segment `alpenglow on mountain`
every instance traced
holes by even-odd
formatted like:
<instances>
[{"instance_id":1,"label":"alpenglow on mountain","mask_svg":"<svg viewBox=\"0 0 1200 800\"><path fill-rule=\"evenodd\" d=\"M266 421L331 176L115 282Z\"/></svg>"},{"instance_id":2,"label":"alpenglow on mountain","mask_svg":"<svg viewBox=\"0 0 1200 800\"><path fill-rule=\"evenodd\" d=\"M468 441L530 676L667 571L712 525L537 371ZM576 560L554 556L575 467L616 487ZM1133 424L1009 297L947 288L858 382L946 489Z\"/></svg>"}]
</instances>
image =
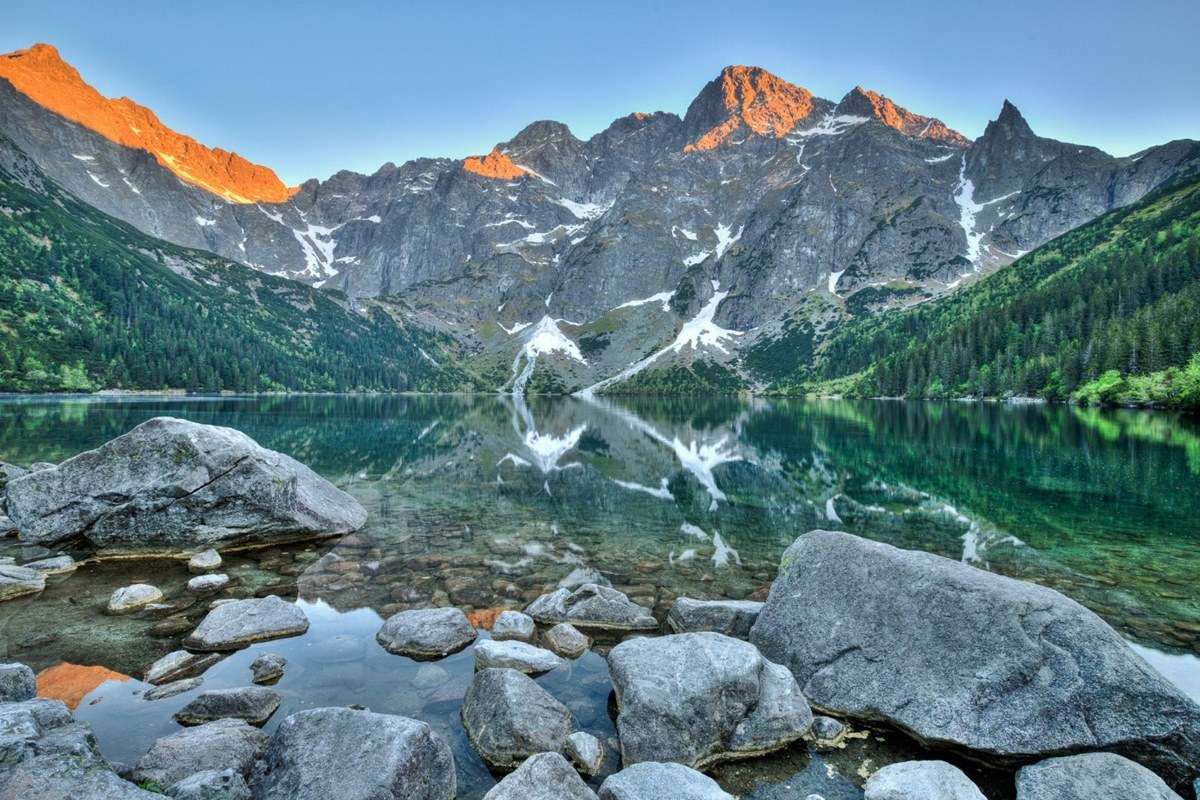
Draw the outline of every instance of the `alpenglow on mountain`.
<instances>
[{"instance_id":1,"label":"alpenglow on mountain","mask_svg":"<svg viewBox=\"0 0 1200 800\"><path fill-rule=\"evenodd\" d=\"M47 44L0 56L0 131L48 177L86 203L168 243L209 251L258 270L344 294L350 304L379 299L406 325L453 338L480 385L515 391L603 392L682 372L718 389L765 388L782 369L850 318L927 301L995 271L1051 239L1197 169L1200 147L1193 140L1167 143L1124 158L1038 136L1009 101L974 142L934 117L910 111L876 91L855 87L835 103L756 67L729 66L703 88L681 118L673 113L632 113L585 141L558 122L538 120L488 152L466 159L422 158L365 175L347 171L287 188L271 170L168 129L152 112L127 99L103 99Z\"/></svg>"}]
</instances>

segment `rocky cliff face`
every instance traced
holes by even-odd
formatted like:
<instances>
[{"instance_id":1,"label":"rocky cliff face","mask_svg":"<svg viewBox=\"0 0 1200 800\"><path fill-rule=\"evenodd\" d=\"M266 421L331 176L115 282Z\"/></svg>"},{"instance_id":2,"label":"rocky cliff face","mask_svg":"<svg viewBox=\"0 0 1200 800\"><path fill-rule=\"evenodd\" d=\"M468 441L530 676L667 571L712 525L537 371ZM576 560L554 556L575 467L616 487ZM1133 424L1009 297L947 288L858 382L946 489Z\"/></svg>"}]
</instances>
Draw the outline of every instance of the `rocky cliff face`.
<instances>
[{"instance_id":1,"label":"rocky cliff face","mask_svg":"<svg viewBox=\"0 0 1200 800\"><path fill-rule=\"evenodd\" d=\"M755 67L729 67L703 89L682 119L670 113L630 114L584 141L559 122L537 121L487 154L463 160L421 159L366 175L344 172L305 183L293 194L246 203L182 178L161 157L72 118L21 89L20 81L0 80L0 126L46 173L91 204L169 241L208 250L268 272L361 297L398 297L417 323L453 334L474 350L479 366L498 385L574 391L650 373L670 365L715 360L740 373L746 348L776 340L798 322L821 330L850 315L925 300L1009 263L1021 254L1115 206L1123 205L1200 164L1196 142L1173 142L1125 159L1036 136L1011 103L974 143L934 118L911 112L878 93L857 87L835 104Z\"/></svg>"}]
</instances>

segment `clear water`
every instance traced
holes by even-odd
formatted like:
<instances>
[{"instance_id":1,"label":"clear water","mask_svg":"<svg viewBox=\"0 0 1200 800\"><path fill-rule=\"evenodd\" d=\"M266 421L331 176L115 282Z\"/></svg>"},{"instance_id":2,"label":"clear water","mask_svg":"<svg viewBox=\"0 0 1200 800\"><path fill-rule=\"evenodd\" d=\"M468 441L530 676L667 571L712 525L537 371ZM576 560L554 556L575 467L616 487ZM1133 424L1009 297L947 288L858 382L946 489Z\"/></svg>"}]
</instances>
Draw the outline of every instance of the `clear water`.
<instances>
[{"instance_id":1,"label":"clear water","mask_svg":"<svg viewBox=\"0 0 1200 800\"><path fill-rule=\"evenodd\" d=\"M843 529L905 547L919 548L1056 588L1098 612L1169 678L1200 699L1200 422L1171 414L1050 407L882 402L654 399L596 402L498 397L301 397L34 399L0 401L0 461L60 461L161 414L239 428L266 446L291 454L357 497L371 513L366 529L342 540L230 554L224 569L235 581L222 597L278 592L302 603L313 624L303 637L261 644L230 656L208 671L202 689L246 684L250 660L265 650L288 656L289 668L278 688L285 701L266 728L300 707L354 704L428 720L453 742L463 797L480 797L495 780L467 745L457 713L473 668L470 649L437 663L447 671L442 684L418 690L412 681L420 664L382 651L373 638L383 618L404 608L454 604L485 619L489 610L520 606L547 589L599 575L662 616L677 595L740 598L762 596L783 549L798 535L815 527ZM209 598L167 618L107 617L101 611L112 589L137 581L152 582L177 599L189 575L174 561L86 563L73 575L54 578L41 596L0 604L0 657L23 660L41 671L66 661L139 677L153 660L178 646L180 631L204 616ZM778 756L720 767L714 774L729 789L760 800L816 791L830 798L859 796L860 773L914 752L899 735L873 731L832 752L798 746ZM134 762L153 739L177 729L170 716L196 693L148 703L136 678L89 685L88 672L74 671L79 716L91 721L109 758ZM581 727L607 740L614 736L605 663L595 652L537 680L572 709ZM28 560L45 553L0 541L0 554ZM975 772L1002 797L1010 778Z\"/></svg>"}]
</instances>

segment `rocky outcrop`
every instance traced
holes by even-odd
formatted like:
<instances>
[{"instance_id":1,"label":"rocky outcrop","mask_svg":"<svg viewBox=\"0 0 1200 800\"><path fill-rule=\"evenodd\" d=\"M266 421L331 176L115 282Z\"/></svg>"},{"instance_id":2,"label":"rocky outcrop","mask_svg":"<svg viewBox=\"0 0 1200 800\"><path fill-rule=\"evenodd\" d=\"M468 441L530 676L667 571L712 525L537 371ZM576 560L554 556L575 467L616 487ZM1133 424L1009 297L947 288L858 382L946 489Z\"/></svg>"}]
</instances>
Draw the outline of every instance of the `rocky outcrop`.
<instances>
[{"instance_id":1,"label":"rocky outcrop","mask_svg":"<svg viewBox=\"0 0 1200 800\"><path fill-rule=\"evenodd\" d=\"M5 663L0 665L0 703L20 702L32 699L36 694L36 682L35 675L31 668L24 664L18 663Z\"/></svg>"},{"instance_id":2,"label":"rocky outcrop","mask_svg":"<svg viewBox=\"0 0 1200 800\"><path fill-rule=\"evenodd\" d=\"M967 748L992 759L1023 760L1075 750L1103 748L1117 751L1146 765L1177 786L1193 778L1200 759L1200 708L1132 652L1124 640L1093 613L1053 590L993 574L927 553L906 551L843 533L816 530L799 538L784 554L779 575L750 637L766 658L788 666L813 704L844 715L896 724L924 742Z\"/></svg>"},{"instance_id":3,"label":"rocky outcrop","mask_svg":"<svg viewBox=\"0 0 1200 800\"><path fill-rule=\"evenodd\" d=\"M242 775L232 769L208 770L194 774L166 788L165 793L176 800L250 800L251 792Z\"/></svg>"},{"instance_id":4,"label":"rocky outcrop","mask_svg":"<svg viewBox=\"0 0 1200 800\"><path fill-rule=\"evenodd\" d=\"M539 753L528 758L513 772L506 776L484 796L484 800L596 800L596 795L583 781L563 756L557 753Z\"/></svg>"},{"instance_id":5,"label":"rocky outcrop","mask_svg":"<svg viewBox=\"0 0 1200 800\"><path fill-rule=\"evenodd\" d=\"M981 791L961 770L944 761L907 761L888 765L871 775L864 786L865 800L987 800Z\"/></svg>"},{"instance_id":6,"label":"rocky outcrop","mask_svg":"<svg viewBox=\"0 0 1200 800\"><path fill-rule=\"evenodd\" d=\"M654 638L638 638L621 643L610 652L608 661L618 708L617 722L624 765L655 761L675 762L698 768L725 759L758 755L775 750L804 736L812 723L812 713L798 685L787 669L764 659L753 645L716 633L687 633Z\"/></svg>"},{"instance_id":7,"label":"rocky outcrop","mask_svg":"<svg viewBox=\"0 0 1200 800\"><path fill-rule=\"evenodd\" d=\"M596 584L585 584L573 591L565 588L540 596L526 607L525 612L538 622L545 624L569 623L577 627L614 630L657 630L660 626L648 609L634 603L620 591Z\"/></svg>"},{"instance_id":8,"label":"rocky outcrop","mask_svg":"<svg viewBox=\"0 0 1200 800\"><path fill-rule=\"evenodd\" d=\"M191 728L187 728L155 741L134 767L133 780L139 783L153 783L166 788L196 773L211 770L232 769L244 778L248 777L255 762L263 755L267 742L268 735L240 720L222 719Z\"/></svg>"},{"instance_id":9,"label":"rocky outcrop","mask_svg":"<svg viewBox=\"0 0 1200 800\"><path fill-rule=\"evenodd\" d=\"M79 454L51 469L32 473L8 482L8 509L24 541L43 544L81 538L100 549L177 553L203 546L291 540L350 532L364 525L367 513L357 501L286 455L263 448L236 430L159 416L96 449Z\"/></svg>"},{"instance_id":10,"label":"rocky outcrop","mask_svg":"<svg viewBox=\"0 0 1200 800\"><path fill-rule=\"evenodd\" d=\"M447 743L425 723L404 717L342 708L321 708L297 712L283 721L269 743L263 777L256 782L255 797L261 800L376 800L391 798L410 800L453 800L457 790L453 755Z\"/></svg>"},{"instance_id":11,"label":"rocky outcrop","mask_svg":"<svg viewBox=\"0 0 1200 800\"><path fill-rule=\"evenodd\" d=\"M669 797L673 800L736 800L733 796L723 791L717 783L707 776L681 764L644 762L628 766L607 778L600 787L599 800L662 800Z\"/></svg>"},{"instance_id":12,"label":"rocky outcrop","mask_svg":"<svg viewBox=\"0 0 1200 800\"><path fill-rule=\"evenodd\" d=\"M1016 777L1017 800L1182 800L1180 795L1170 789L1162 779L1141 765L1113 753L1089 753L1049 759L1020 769Z\"/></svg>"},{"instance_id":13,"label":"rocky outcrop","mask_svg":"<svg viewBox=\"0 0 1200 800\"><path fill-rule=\"evenodd\" d=\"M279 706L281 698L275 691L261 686L248 686L211 690L200 694L175 713L174 719L182 725L198 725L219 719L239 719L261 728Z\"/></svg>"},{"instance_id":14,"label":"rocky outcrop","mask_svg":"<svg viewBox=\"0 0 1200 800\"><path fill-rule=\"evenodd\" d=\"M382 647L394 654L422 658L442 657L461 650L475 640L477 634L461 610L454 608L432 608L428 609L417 609L400 612L387 619L375 636Z\"/></svg>"},{"instance_id":15,"label":"rocky outcrop","mask_svg":"<svg viewBox=\"0 0 1200 800\"><path fill-rule=\"evenodd\" d=\"M298 635L307 631L309 624L307 617L299 607L270 594L267 598L238 600L217 605L211 610L197 628L185 639L184 644L188 649L205 652L233 650L256 642Z\"/></svg>"},{"instance_id":16,"label":"rocky outcrop","mask_svg":"<svg viewBox=\"0 0 1200 800\"><path fill-rule=\"evenodd\" d=\"M698 600L682 597L676 600L668 615L667 621L672 630L678 633L710 631L741 639L746 639L763 606L762 602L723 600Z\"/></svg>"},{"instance_id":17,"label":"rocky outcrop","mask_svg":"<svg viewBox=\"0 0 1200 800\"><path fill-rule=\"evenodd\" d=\"M527 674L533 674L550 671L564 663L563 659L549 651L520 641L510 640L503 641L485 640L476 644L474 651L476 669L495 668L511 668Z\"/></svg>"},{"instance_id":18,"label":"rocky outcrop","mask_svg":"<svg viewBox=\"0 0 1200 800\"><path fill-rule=\"evenodd\" d=\"M574 723L569 710L525 674L509 669L484 669L475 674L463 701L462 719L472 745L487 763L498 768L511 768L526 758L537 753L561 751Z\"/></svg>"}]
</instances>

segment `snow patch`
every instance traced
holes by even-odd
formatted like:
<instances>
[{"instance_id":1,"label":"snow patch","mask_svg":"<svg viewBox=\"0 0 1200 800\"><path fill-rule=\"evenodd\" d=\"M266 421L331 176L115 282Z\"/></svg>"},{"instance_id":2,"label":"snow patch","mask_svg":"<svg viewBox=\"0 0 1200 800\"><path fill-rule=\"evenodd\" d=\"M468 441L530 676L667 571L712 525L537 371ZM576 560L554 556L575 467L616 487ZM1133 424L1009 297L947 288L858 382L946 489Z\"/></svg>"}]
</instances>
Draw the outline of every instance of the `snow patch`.
<instances>
[{"instance_id":1,"label":"snow patch","mask_svg":"<svg viewBox=\"0 0 1200 800\"><path fill-rule=\"evenodd\" d=\"M564 355L582 364L587 363L575 342L565 335L557 325L566 320L557 320L546 315L526 334L524 344L513 359L512 370L514 376L512 394L523 397L527 383L532 376L538 356L556 353ZM523 368L520 363L525 362Z\"/></svg>"},{"instance_id":2,"label":"snow patch","mask_svg":"<svg viewBox=\"0 0 1200 800\"><path fill-rule=\"evenodd\" d=\"M846 270L844 270L831 272L828 281L828 291L836 296L836 288L840 279Z\"/></svg>"},{"instance_id":3,"label":"snow patch","mask_svg":"<svg viewBox=\"0 0 1200 800\"><path fill-rule=\"evenodd\" d=\"M652 303L661 303L663 311L670 311L670 301L675 294L674 290L669 292L661 292L646 298L638 300L629 301L616 306L612 310L617 310L625 308L634 307Z\"/></svg>"},{"instance_id":4,"label":"snow patch","mask_svg":"<svg viewBox=\"0 0 1200 800\"><path fill-rule=\"evenodd\" d=\"M717 246L715 254L719 260L729 248L731 246L739 240L744 230L744 226L739 227L737 234L730 236L731 226L720 224L713 230L718 240Z\"/></svg>"},{"instance_id":5,"label":"snow patch","mask_svg":"<svg viewBox=\"0 0 1200 800\"><path fill-rule=\"evenodd\" d=\"M668 478L662 478L658 488L646 486L635 482L630 482L614 479L612 480L616 485L629 490L641 492L660 499L670 501L674 499L668 488Z\"/></svg>"},{"instance_id":6,"label":"snow patch","mask_svg":"<svg viewBox=\"0 0 1200 800\"><path fill-rule=\"evenodd\" d=\"M199 216L195 216L194 219L197 225L204 227L210 227L216 225L216 220Z\"/></svg>"},{"instance_id":7,"label":"snow patch","mask_svg":"<svg viewBox=\"0 0 1200 800\"><path fill-rule=\"evenodd\" d=\"M552 202L565 208L573 214L576 218L586 220L592 220L601 216L610 208L612 204L605 206L593 203L581 203L565 198L556 199L554 198L547 198Z\"/></svg>"},{"instance_id":8,"label":"snow patch","mask_svg":"<svg viewBox=\"0 0 1200 800\"><path fill-rule=\"evenodd\" d=\"M697 241L697 234L690 230L677 226L672 226L672 236L681 236L690 241Z\"/></svg>"},{"instance_id":9,"label":"snow patch","mask_svg":"<svg viewBox=\"0 0 1200 800\"><path fill-rule=\"evenodd\" d=\"M91 180L98 185L103 188L110 188L109 184L104 182L101 178L89 170L87 173Z\"/></svg>"}]
</instances>

